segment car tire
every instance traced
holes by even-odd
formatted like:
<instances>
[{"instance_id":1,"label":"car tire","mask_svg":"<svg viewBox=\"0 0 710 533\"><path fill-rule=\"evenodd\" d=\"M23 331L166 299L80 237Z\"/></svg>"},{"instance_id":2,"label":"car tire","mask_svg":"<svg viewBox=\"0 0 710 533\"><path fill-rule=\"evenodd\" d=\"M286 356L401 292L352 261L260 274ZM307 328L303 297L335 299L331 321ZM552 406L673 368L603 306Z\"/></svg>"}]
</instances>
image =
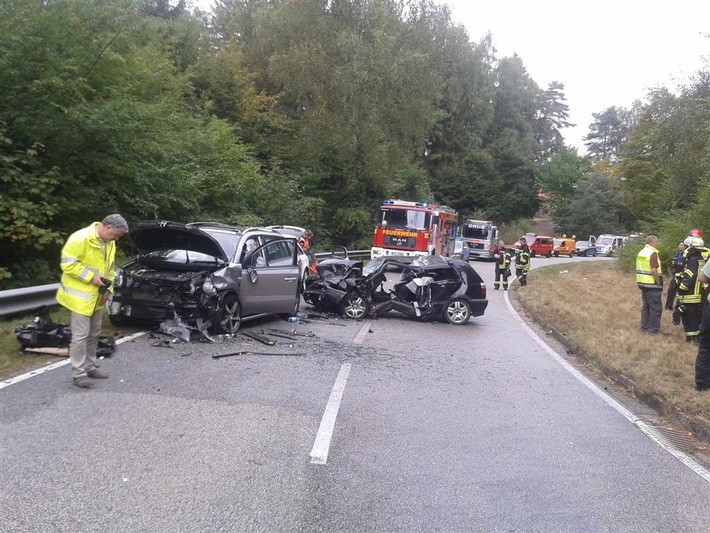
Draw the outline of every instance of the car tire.
<instances>
[{"instance_id":1,"label":"car tire","mask_svg":"<svg viewBox=\"0 0 710 533\"><path fill-rule=\"evenodd\" d=\"M547 258L551 258L552 254L552 252L548 252L546 255Z\"/></svg>"},{"instance_id":2,"label":"car tire","mask_svg":"<svg viewBox=\"0 0 710 533\"><path fill-rule=\"evenodd\" d=\"M234 294L227 294L223 300L222 306L219 312L219 317L218 328L220 333L229 334L235 334L241 325L241 307L237 298Z\"/></svg>"},{"instance_id":3,"label":"car tire","mask_svg":"<svg viewBox=\"0 0 710 533\"><path fill-rule=\"evenodd\" d=\"M444 310L444 318L449 324L460 325L467 323L471 316L471 310L468 302L462 299L455 299L448 303L448 304Z\"/></svg>"},{"instance_id":4,"label":"car tire","mask_svg":"<svg viewBox=\"0 0 710 533\"><path fill-rule=\"evenodd\" d=\"M341 315L350 319L362 319L366 317L370 314L371 307L369 302L357 292L349 292L341 301L339 306Z\"/></svg>"},{"instance_id":5,"label":"car tire","mask_svg":"<svg viewBox=\"0 0 710 533\"><path fill-rule=\"evenodd\" d=\"M534 251L530 251L530 257L533 258L537 255L535 253Z\"/></svg>"},{"instance_id":6,"label":"car tire","mask_svg":"<svg viewBox=\"0 0 710 533\"><path fill-rule=\"evenodd\" d=\"M554 256L557 257L559 256L559 252L554 252Z\"/></svg>"}]
</instances>

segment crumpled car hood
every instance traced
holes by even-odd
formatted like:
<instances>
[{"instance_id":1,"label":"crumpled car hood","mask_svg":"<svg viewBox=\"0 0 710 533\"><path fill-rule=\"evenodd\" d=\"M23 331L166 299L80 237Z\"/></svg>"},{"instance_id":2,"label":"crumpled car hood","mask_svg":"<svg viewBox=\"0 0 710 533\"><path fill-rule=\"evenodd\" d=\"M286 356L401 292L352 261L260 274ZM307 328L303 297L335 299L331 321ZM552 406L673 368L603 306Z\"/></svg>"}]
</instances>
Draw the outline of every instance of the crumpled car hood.
<instances>
[{"instance_id":1,"label":"crumpled car hood","mask_svg":"<svg viewBox=\"0 0 710 533\"><path fill-rule=\"evenodd\" d=\"M137 223L130 231L128 236L133 245L134 253L143 254L154 250L169 249L187 250L207 254L228 262L225 252L216 240L207 233L196 227L189 227L184 224L166 221L152 221Z\"/></svg>"}]
</instances>

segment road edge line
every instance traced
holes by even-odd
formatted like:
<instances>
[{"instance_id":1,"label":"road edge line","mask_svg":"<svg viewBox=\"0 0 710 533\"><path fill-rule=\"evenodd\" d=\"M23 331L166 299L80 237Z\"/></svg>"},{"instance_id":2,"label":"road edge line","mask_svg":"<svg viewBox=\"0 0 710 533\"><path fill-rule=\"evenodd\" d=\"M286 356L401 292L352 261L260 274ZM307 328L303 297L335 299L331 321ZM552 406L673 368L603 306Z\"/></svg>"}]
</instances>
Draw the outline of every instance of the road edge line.
<instances>
[{"instance_id":1,"label":"road edge line","mask_svg":"<svg viewBox=\"0 0 710 533\"><path fill-rule=\"evenodd\" d=\"M58 362L49 364L38 369L33 370L6 380L0 382L0 390L25 380L64 366L71 363L69 356L67 358ZM116 341L116 345L118 345L136 338L145 334L145 332L140 332L121 338Z\"/></svg>"},{"instance_id":2,"label":"road edge line","mask_svg":"<svg viewBox=\"0 0 710 533\"><path fill-rule=\"evenodd\" d=\"M646 423L599 387L567 361L551 347L532 329L512 306L508 293L504 292L504 297L506 305L510 312L526 331L541 347L570 373L621 415L641 430L644 434L667 452L672 455L710 484L710 471L686 454L672 446L656 429Z\"/></svg>"}]
</instances>

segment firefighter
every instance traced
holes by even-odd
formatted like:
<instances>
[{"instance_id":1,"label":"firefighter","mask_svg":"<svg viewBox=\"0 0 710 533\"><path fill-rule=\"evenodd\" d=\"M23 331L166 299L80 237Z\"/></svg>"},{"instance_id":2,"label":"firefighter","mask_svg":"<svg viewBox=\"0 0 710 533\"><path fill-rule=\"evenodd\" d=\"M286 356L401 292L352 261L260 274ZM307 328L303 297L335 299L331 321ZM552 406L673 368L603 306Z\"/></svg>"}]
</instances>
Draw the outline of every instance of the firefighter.
<instances>
[{"instance_id":1,"label":"firefighter","mask_svg":"<svg viewBox=\"0 0 710 533\"><path fill-rule=\"evenodd\" d=\"M505 249L505 244L503 240L499 240L497 248L494 257L496 261L495 264L495 273L494 290L498 290L501 284L500 280L502 276L502 282L503 290L508 290L508 277L510 273L511 255L509 251Z\"/></svg>"},{"instance_id":2,"label":"firefighter","mask_svg":"<svg viewBox=\"0 0 710 533\"><path fill-rule=\"evenodd\" d=\"M705 303L705 309L703 313L698 340L698 352L695 364L695 390L700 391L710 391L710 290ZM707 261L698 276L700 281L704 283L707 288L710 283L710 261Z\"/></svg>"},{"instance_id":3,"label":"firefighter","mask_svg":"<svg viewBox=\"0 0 710 533\"><path fill-rule=\"evenodd\" d=\"M525 239L524 237L520 239L520 248L516 254L515 261L516 275L519 280L521 286L525 286L527 283L527 275L530 268L530 251Z\"/></svg>"},{"instance_id":4,"label":"firefighter","mask_svg":"<svg viewBox=\"0 0 710 533\"><path fill-rule=\"evenodd\" d=\"M707 261L708 251L705 247L703 239L699 237L689 237L684 241L688 247L684 254L683 270L676 275L676 284L677 288L676 303L673 319L674 325L682 322L686 337L686 343L698 343L703 307L703 284L697 276Z\"/></svg>"},{"instance_id":5,"label":"firefighter","mask_svg":"<svg viewBox=\"0 0 710 533\"><path fill-rule=\"evenodd\" d=\"M665 307L667 310L672 311L675 300L676 292L676 285L675 276L683 270L684 253L687 247L683 241L678 244L677 250L670 266L671 276Z\"/></svg>"},{"instance_id":6,"label":"firefighter","mask_svg":"<svg viewBox=\"0 0 710 533\"><path fill-rule=\"evenodd\" d=\"M308 275L313 276L317 275L317 269L316 271L317 262L314 254L312 250L312 244L313 232L309 229L304 232L304 234L297 240L302 249L309 259Z\"/></svg>"}]
</instances>

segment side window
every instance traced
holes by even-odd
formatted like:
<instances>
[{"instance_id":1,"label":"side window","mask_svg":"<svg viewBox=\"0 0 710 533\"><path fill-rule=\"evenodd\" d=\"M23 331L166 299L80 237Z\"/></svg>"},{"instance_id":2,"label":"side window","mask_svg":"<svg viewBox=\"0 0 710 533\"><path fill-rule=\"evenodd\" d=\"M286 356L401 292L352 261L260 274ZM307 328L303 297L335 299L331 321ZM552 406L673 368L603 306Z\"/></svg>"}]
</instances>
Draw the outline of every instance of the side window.
<instances>
[{"instance_id":1,"label":"side window","mask_svg":"<svg viewBox=\"0 0 710 533\"><path fill-rule=\"evenodd\" d=\"M267 265L271 267L284 266L292 266L295 264L293 244L287 241L277 241L266 245L263 250L265 252L267 260Z\"/></svg>"},{"instance_id":2,"label":"side window","mask_svg":"<svg viewBox=\"0 0 710 533\"><path fill-rule=\"evenodd\" d=\"M259 242L259 238L255 236L247 239L243 246L240 256L240 262L243 262L247 255L258 248L260 244ZM257 259L253 266L264 266L266 263L263 254L263 250L259 250Z\"/></svg>"}]
</instances>

